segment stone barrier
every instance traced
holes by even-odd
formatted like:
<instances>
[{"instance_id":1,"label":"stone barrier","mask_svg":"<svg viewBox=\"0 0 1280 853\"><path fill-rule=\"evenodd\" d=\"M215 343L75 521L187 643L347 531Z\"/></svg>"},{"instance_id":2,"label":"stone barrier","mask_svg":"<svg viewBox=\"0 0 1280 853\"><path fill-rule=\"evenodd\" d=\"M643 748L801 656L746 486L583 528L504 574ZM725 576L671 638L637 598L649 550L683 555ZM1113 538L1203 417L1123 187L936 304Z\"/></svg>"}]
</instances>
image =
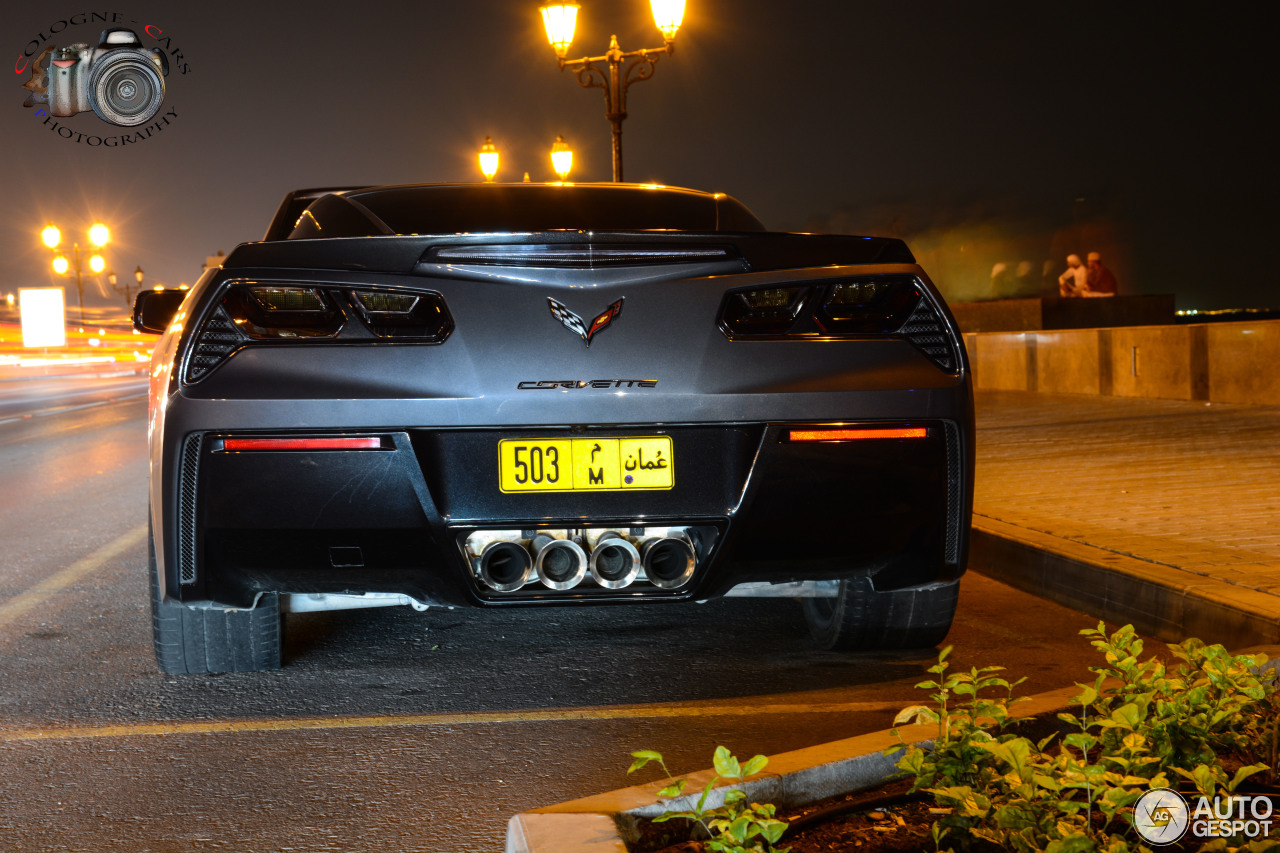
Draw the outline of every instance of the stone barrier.
<instances>
[{"instance_id":1,"label":"stone barrier","mask_svg":"<svg viewBox=\"0 0 1280 853\"><path fill-rule=\"evenodd\" d=\"M1008 390L1152 398L1280 406L1280 319L1197 324L965 333L964 338L977 390Z\"/></svg>"}]
</instances>

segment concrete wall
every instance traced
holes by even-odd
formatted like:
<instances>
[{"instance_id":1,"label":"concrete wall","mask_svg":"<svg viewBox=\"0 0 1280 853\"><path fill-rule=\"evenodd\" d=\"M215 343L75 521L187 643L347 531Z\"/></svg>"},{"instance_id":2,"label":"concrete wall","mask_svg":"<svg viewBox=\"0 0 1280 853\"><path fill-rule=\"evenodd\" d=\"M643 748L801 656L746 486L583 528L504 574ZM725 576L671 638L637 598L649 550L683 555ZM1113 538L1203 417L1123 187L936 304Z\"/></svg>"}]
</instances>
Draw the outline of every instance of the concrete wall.
<instances>
[{"instance_id":1,"label":"concrete wall","mask_svg":"<svg viewBox=\"0 0 1280 853\"><path fill-rule=\"evenodd\" d=\"M1249 322L1107 328L1080 330L975 333L963 335L978 390L1013 390L1224 402L1260 405L1280 405L1280 320Z\"/></svg>"}]
</instances>

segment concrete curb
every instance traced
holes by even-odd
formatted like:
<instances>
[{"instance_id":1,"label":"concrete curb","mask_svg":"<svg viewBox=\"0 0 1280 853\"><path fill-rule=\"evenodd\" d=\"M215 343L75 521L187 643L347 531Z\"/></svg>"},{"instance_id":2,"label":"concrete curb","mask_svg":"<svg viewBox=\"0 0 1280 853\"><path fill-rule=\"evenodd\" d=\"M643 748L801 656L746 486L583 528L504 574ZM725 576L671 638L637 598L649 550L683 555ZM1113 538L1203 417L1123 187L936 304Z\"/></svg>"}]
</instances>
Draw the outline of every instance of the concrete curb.
<instances>
[{"instance_id":1,"label":"concrete curb","mask_svg":"<svg viewBox=\"0 0 1280 853\"><path fill-rule=\"evenodd\" d=\"M705 784L716 775L710 768L680 777L690 780L685 789L696 793L663 803L656 798L657 785L651 782L521 813L509 819L505 853L626 853L638 836L639 822L668 810L691 809ZM725 791L740 786L752 801L773 803L781 808L791 808L838 795L872 788L898 775L896 757L886 756L883 751L899 746L899 738L886 730L771 756L767 772L739 786L724 784L715 789L707 802L712 807L722 804ZM1067 709L1079 689L1072 687L1038 694L1015 706L1019 716L1039 716ZM927 744L937 731L935 726L900 726L901 737L908 743Z\"/></svg>"},{"instance_id":2,"label":"concrete curb","mask_svg":"<svg viewBox=\"0 0 1280 853\"><path fill-rule=\"evenodd\" d=\"M1092 614L1114 625L1132 624L1140 632L1174 643L1191 636L1232 649L1280 643L1280 597L1177 567L1152 562L992 519L974 516L968 568L1025 591Z\"/></svg>"}]
</instances>

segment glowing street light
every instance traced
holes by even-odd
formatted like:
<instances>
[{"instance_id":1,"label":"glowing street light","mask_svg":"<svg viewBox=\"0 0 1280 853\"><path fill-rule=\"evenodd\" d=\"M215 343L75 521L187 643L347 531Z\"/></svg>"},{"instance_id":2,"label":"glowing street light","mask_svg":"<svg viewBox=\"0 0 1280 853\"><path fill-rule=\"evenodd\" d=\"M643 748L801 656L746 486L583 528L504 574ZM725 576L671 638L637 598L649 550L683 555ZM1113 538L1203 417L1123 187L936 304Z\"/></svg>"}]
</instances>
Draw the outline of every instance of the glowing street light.
<instances>
[{"instance_id":1,"label":"glowing street light","mask_svg":"<svg viewBox=\"0 0 1280 853\"><path fill-rule=\"evenodd\" d=\"M86 258L82 258L78 242L73 243L71 258L57 250L61 240L61 230L51 222L41 232L42 242L55 253L52 263L53 270L60 275L65 275L74 270L79 301L80 319L83 323L83 268L86 263L92 273L102 273L107 264L101 253L95 252ZM97 248L105 246L110 240L109 228L101 222L96 222L86 231L90 243Z\"/></svg>"},{"instance_id":2,"label":"glowing street light","mask_svg":"<svg viewBox=\"0 0 1280 853\"><path fill-rule=\"evenodd\" d=\"M484 174L486 182L492 182L498 171L499 165L499 152L489 136L485 136L485 142L481 147L478 156L480 170Z\"/></svg>"},{"instance_id":3,"label":"glowing street light","mask_svg":"<svg viewBox=\"0 0 1280 853\"><path fill-rule=\"evenodd\" d=\"M579 4L568 4L564 5L551 5L540 8L548 38L558 58L564 59L573 40L577 15L580 8Z\"/></svg>"},{"instance_id":4,"label":"glowing street light","mask_svg":"<svg viewBox=\"0 0 1280 853\"><path fill-rule=\"evenodd\" d=\"M133 276L137 283L136 287L128 284L127 282L122 285L118 284L118 275L113 271L108 273L107 278L113 290L124 295L126 304L132 306L134 293L141 290L144 277L144 272L139 265L134 271Z\"/></svg>"},{"instance_id":5,"label":"glowing street light","mask_svg":"<svg viewBox=\"0 0 1280 853\"><path fill-rule=\"evenodd\" d=\"M614 34L605 55L571 60L566 59L573 37L580 5L573 3L548 5L541 8L548 40L556 54L560 69L573 68L583 88L603 88L606 98L606 116L612 127L613 180L620 183L623 179L622 150L622 122L627 117L626 93L632 83L648 79L653 75L657 61L662 53L674 53L674 40L683 20L685 0L650 0L655 23L664 36L664 47L623 52ZM598 66L597 62L607 63L608 74Z\"/></svg>"},{"instance_id":6,"label":"glowing street light","mask_svg":"<svg viewBox=\"0 0 1280 853\"><path fill-rule=\"evenodd\" d=\"M572 168L573 152L561 135L557 135L556 140L551 149L550 153L553 169L561 181L566 181Z\"/></svg>"},{"instance_id":7,"label":"glowing street light","mask_svg":"<svg viewBox=\"0 0 1280 853\"><path fill-rule=\"evenodd\" d=\"M657 27L663 33L665 42L673 41L682 23L685 7L685 0L651 0L651 8Z\"/></svg>"}]
</instances>

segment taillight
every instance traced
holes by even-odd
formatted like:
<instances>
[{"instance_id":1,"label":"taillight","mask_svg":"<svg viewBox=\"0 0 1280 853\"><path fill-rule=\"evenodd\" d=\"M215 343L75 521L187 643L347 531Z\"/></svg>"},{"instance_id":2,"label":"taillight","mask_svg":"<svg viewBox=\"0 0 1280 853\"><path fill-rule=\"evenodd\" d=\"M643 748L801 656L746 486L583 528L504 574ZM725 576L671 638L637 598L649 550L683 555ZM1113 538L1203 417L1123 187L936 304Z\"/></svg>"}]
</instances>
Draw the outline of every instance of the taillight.
<instances>
[{"instance_id":1,"label":"taillight","mask_svg":"<svg viewBox=\"0 0 1280 853\"><path fill-rule=\"evenodd\" d=\"M917 439L927 437L927 429L923 427L907 427L905 428L853 428L788 430L788 440L792 442L822 442L879 439Z\"/></svg>"},{"instance_id":2,"label":"taillight","mask_svg":"<svg viewBox=\"0 0 1280 853\"><path fill-rule=\"evenodd\" d=\"M871 274L797 283L774 284L726 292L717 318L721 329L731 340L772 339L822 340L894 334L910 342L941 369L955 373L961 364L957 337L921 281L911 274Z\"/></svg>"},{"instance_id":3,"label":"taillight","mask_svg":"<svg viewBox=\"0 0 1280 853\"><path fill-rule=\"evenodd\" d=\"M886 276L840 282L826 286L821 290L815 312L815 321L824 332L845 333L890 333L898 331L910 315L920 298L913 278L900 276Z\"/></svg>"},{"instance_id":4,"label":"taillight","mask_svg":"<svg viewBox=\"0 0 1280 853\"><path fill-rule=\"evenodd\" d=\"M240 451L330 451L353 450L375 450L384 448L382 438L375 436L336 436L303 438L299 437L231 438L223 439L221 448L215 446L213 450Z\"/></svg>"},{"instance_id":5,"label":"taillight","mask_svg":"<svg viewBox=\"0 0 1280 853\"><path fill-rule=\"evenodd\" d=\"M372 334L380 338L413 339L428 342L442 341L451 328L451 320L440 294L432 292L416 293L374 290L351 290L349 296L358 316Z\"/></svg>"},{"instance_id":6,"label":"taillight","mask_svg":"<svg viewBox=\"0 0 1280 853\"><path fill-rule=\"evenodd\" d=\"M299 343L356 342L383 339L422 344L441 344L453 330L453 321L442 296L435 291L292 282L232 281L220 302L213 306L195 331L182 376L185 385L197 382L245 346Z\"/></svg>"},{"instance_id":7,"label":"taillight","mask_svg":"<svg viewBox=\"0 0 1280 853\"><path fill-rule=\"evenodd\" d=\"M321 288L296 286L251 285L232 288L223 301L223 305L233 323L252 340L313 338L327 338L336 336L343 326L343 314L330 297Z\"/></svg>"},{"instance_id":8,"label":"taillight","mask_svg":"<svg viewBox=\"0 0 1280 853\"><path fill-rule=\"evenodd\" d=\"M806 288L800 287L770 288L737 291L728 295L722 312L723 322L734 334L757 335L783 335L791 330L802 307Z\"/></svg>"}]
</instances>

